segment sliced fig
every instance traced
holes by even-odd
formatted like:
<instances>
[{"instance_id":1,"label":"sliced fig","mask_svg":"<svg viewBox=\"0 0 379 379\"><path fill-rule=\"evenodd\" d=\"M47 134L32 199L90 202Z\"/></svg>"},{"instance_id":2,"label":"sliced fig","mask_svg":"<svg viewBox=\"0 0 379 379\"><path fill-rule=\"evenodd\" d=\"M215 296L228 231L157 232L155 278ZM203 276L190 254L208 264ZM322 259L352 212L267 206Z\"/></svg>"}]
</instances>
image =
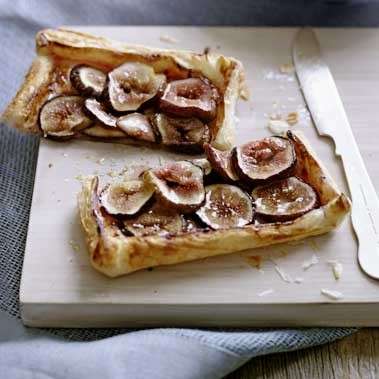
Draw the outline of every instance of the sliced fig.
<instances>
[{"instance_id":1,"label":"sliced fig","mask_svg":"<svg viewBox=\"0 0 379 379\"><path fill-rule=\"evenodd\" d=\"M131 181L121 181L112 183L105 188L100 195L100 202L107 212L108 214L115 215L134 215L141 209L152 196L154 192L154 187L140 180L133 180Z\"/></svg>"},{"instance_id":2,"label":"sliced fig","mask_svg":"<svg viewBox=\"0 0 379 379\"><path fill-rule=\"evenodd\" d=\"M84 113L84 99L79 96L57 96L44 104L40 112L39 119L40 126L45 136L64 137L73 136L77 131L87 127L92 124L92 120Z\"/></svg>"},{"instance_id":3,"label":"sliced fig","mask_svg":"<svg viewBox=\"0 0 379 379\"><path fill-rule=\"evenodd\" d=\"M166 81L165 75L155 73L152 67L142 63L136 62L127 62L113 70L108 74L107 93L111 106L117 111L121 112L137 110L141 105L155 96Z\"/></svg>"},{"instance_id":4,"label":"sliced fig","mask_svg":"<svg viewBox=\"0 0 379 379\"><path fill-rule=\"evenodd\" d=\"M112 128L106 127L103 125L99 123L98 123L93 126L90 127L83 130L82 133L90 137L96 138L109 139L125 138L127 137L125 133L119 129L117 128Z\"/></svg>"},{"instance_id":5,"label":"sliced fig","mask_svg":"<svg viewBox=\"0 0 379 379\"><path fill-rule=\"evenodd\" d=\"M162 206L159 204L155 203L150 209L140 214L135 217L124 220L124 228L130 233L136 236L144 236L158 234L177 234L183 232L184 220L182 216L173 210Z\"/></svg>"},{"instance_id":6,"label":"sliced fig","mask_svg":"<svg viewBox=\"0 0 379 379\"><path fill-rule=\"evenodd\" d=\"M148 182L153 184L156 188L156 193L161 203L173 208L184 213L192 212L200 207L204 200L203 172L201 168L187 161L180 161L167 164L161 168L146 171L143 178Z\"/></svg>"},{"instance_id":7,"label":"sliced fig","mask_svg":"<svg viewBox=\"0 0 379 379\"><path fill-rule=\"evenodd\" d=\"M198 119L196 118L178 118L170 117L162 113L155 114L152 119L155 126L160 135L162 144L171 148L185 152L202 152L203 148L203 143L208 142L210 138L209 130L208 126Z\"/></svg>"},{"instance_id":8,"label":"sliced fig","mask_svg":"<svg viewBox=\"0 0 379 379\"><path fill-rule=\"evenodd\" d=\"M255 184L259 184L268 179L277 179L289 175L294 167L296 162L296 155L293 144L288 139L280 137L270 137L259 140L250 142L234 149L233 156L234 167L238 176L248 182Z\"/></svg>"},{"instance_id":9,"label":"sliced fig","mask_svg":"<svg viewBox=\"0 0 379 379\"><path fill-rule=\"evenodd\" d=\"M216 117L217 103L220 96L217 90L210 82L205 79L197 78L187 78L189 79L178 80L170 82L166 87L164 92L160 100L160 108L163 112L180 117L197 117L207 121L211 121Z\"/></svg>"},{"instance_id":10,"label":"sliced fig","mask_svg":"<svg viewBox=\"0 0 379 379\"><path fill-rule=\"evenodd\" d=\"M204 144L204 152L212 167L221 177L228 181L234 182L238 180L239 178L233 166L232 161L232 151L221 151L213 147L209 144Z\"/></svg>"},{"instance_id":11,"label":"sliced fig","mask_svg":"<svg viewBox=\"0 0 379 379\"><path fill-rule=\"evenodd\" d=\"M242 227L252 222L253 216L253 208L251 199L243 190L236 186L227 184L213 184L215 185L210 185L205 188L206 194L206 199L205 203L196 213L202 221L213 229L222 229Z\"/></svg>"},{"instance_id":12,"label":"sliced fig","mask_svg":"<svg viewBox=\"0 0 379 379\"><path fill-rule=\"evenodd\" d=\"M105 125L109 127L115 128L116 124L117 118L108 111L106 106L105 104L100 102L94 98L89 98L85 100L85 107L89 114L96 118L99 121Z\"/></svg>"},{"instance_id":13,"label":"sliced fig","mask_svg":"<svg viewBox=\"0 0 379 379\"><path fill-rule=\"evenodd\" d=\"M256 213L269 220L276 221L283 221L292 220L304 214L314 208L317 203L317 195L311 186L295 177L288 177L290 178L281 179L268 184L257 187L253 190L252 195L255 205Z\"/></svg>"},{"instance_id":14,"label":"sliced fig","mask_svg":"<svg viewBox=\"0 0 379 379\"><path fill-rule=\"evenodd\" d=\"M153 128L148 119L145 115L138 113L132 113L127 115L119 117L117 121L117 126L128 136L135 139L150 142L156 142L156 137L154 133Z\"/></svg>"},{"instance_id":15,"label":"sliced fig","mask_svg":"<svg viewBox=\"0 0 379 379\"><path fill-rule=\"evenodd\" d=\"M86 96L92 96L97 97L101 96L105 86L106 80L106 74L100 70L86 65L78 65L73 67L70 74L70 79L73 86L78 92Z\"/></svg>"},{"instance_id":16,"label":"sliced fig","mask_svg":"<svg viewBox=\"0 0 379 379\"><path fill-rule=\"evenodd\" d=\"M192 159L188 161L199 167L202 169L204 175L210 175L212 171L212 167L209 161L205 158L200 158L196 159Z\"/></svg>"}]
</instances>

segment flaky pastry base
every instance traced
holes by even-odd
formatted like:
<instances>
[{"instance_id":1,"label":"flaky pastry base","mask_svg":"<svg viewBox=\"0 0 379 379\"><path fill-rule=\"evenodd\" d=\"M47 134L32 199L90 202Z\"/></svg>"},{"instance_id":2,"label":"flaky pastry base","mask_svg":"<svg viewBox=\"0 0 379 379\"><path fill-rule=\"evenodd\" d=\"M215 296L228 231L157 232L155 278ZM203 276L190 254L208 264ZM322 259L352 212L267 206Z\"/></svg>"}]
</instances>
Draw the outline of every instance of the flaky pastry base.
<instances>
[{"instance_id":1,"label":"flaky pastry base","mask_svg":"<svg viewBox=\"0 0 379 379\"><path fill-rule=\"evenodd\" d=\"M293 141L297 155L296 175L311 185L316 191L319 197L320 207L314 209L293 221L267 224L249 225L242 228L236 228L220 230L201 231L173 236L164 236L154 235L142 237L128 237L123 234L118 227L96 217L98 182L98 177L89 177L84 181L82 189L78 196L78 203L80 218L85 234L91 263L95 269L110 277L115 277L133 272L137 270L162 265L168 265L270 245L285 242L303 239L307 237L326 233L337 227L349 212L351 205L349 199L339 191L335 184L304 138L300 133L292 133L287 136Z\"/></svg>"},{"instance_id":2,"label":"flaky pastry base","mask_svg":"<svg viewBox=\"0 0 379 379\"><path fill-rule=\"evenodd\" d=\"M217 110L217 117L211 125L212 135L212 145L223 150L228 149L234 144L234 130L236 102L240 96L244 98L248 96L245 86L243 66L238 60L213 53L201 54L188 51L159 49L122 43L83 33L62 29L47 29L39 32L36 37L36 44L37 56L33 62L18 92L1 116L1 122L27 132L40 133L38 122L39 112L44 102L56 94L72 92L66 72L58 69L59 62L64 62L66 71L74 64L82 63L101 68L111 69L127 61L139 61L151 65L157 72L170 71L175 73L184 70L199 72L206 77L221 90L223 96ZM131 143L129 139L122 139L118 142ZM81 135L80 138L87 138Z\"/></svg>"}]
</instances>

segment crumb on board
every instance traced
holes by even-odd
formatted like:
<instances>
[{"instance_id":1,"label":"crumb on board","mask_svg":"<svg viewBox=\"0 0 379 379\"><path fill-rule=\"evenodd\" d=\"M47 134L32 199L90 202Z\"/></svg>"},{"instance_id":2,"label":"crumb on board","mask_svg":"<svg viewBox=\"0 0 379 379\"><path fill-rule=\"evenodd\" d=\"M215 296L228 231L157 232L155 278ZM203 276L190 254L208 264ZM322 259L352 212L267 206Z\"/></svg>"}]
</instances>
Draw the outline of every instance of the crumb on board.
<instances>
[{"instance_id":1,"label":"crumb on board","mask_svg":"<svg viewBox=\"0 0 379 379\"><path fill-rule=\"evenodd\" d=\"M211 47L209 46L205 46L203 50L203 54L206 55L210 53L211 49Z\"/></svg>"},{"instance_id":2,"label":"crumb on board","mask_svg":"<svg viewBox=\"0 0 379 379\"><path fill-rule=\"evenodd\" d=\"M343 298L343 294L340 292L335 290L321 289L320 291L322 295L323 295L333 300L339 300Z\"/></svg>"},{"instance_id":3,"label":"crumb on board","mask_svg":"<svg viewBox=\"0 0 379 379\"><path fill-rule=\"evenodd\" d=\"M290 74L294 73L295 69L294 65L291 63L280 64L279 71L283 74Z\"/></svg>"},{"instance_id":4,"label":"crumb on board","mask_svg":"<svg viewBox=\"0 0 379 379\"><path fill-rule=\"evenodd\" d=\"M119 174L116 172L112 170L108 172L107 171L107 175L113 178L118 176Z\"/></svg>"},{"instance_id":5,"label":"crumb on board","mask_svg":"<svg viewBox=\"0 0 379 379\"><path fill-rule=\"evenodd\" d=\"M169 43L171 44L175 44L179 42L176 38L173 37L166 34L162 34L164 35L160 35L159 39L163 42Z\"/></svg>"},{"instance_id":6,"label":"crumb on board","mask_svg":"<svg viewBox=\"0 0 379 379\"><path fill-rule=\"evenodd\" d=\"M319 258L314 253L311 258L309 260L305 260L302 265L303 270L307 270L311 267L319 263Z\"/></svg>"},{"instance_id":7,"label":"crumb on board","mask_svg":"<svg viewBox=\"0 0 379 379\"><path fill-rule=\"evenodd\" d=\"M328 260L327 263L332 269L333 275L336 280L338 280L341 278L343 270L343 264L336 260Z\"/></svg>"},{"instance_id":8,"label":"crumb on board","mask_svg":"<svg viewBox=\"0 0 379 379\"><path fill-rule=\"evenodd\" d=\"M75 252L79 252L80 250L79 244L74 241L75 240L70 240L69 243L72 248Z\"/></svg>"},{"instance_id":9,"label":"crumb on board","mask_svg":"<svg viewBox=\"0 0 379 379\"><path fill-rule=\"evenodd\" d=\"M305 280L301 277L297 277L294 279L294 283L299 284L300 284Z\"/></svg>"},{"instance_id":10,"label":"crumb on board","mask_svg":"<svg viewBox=\"0 0 379 379\"><path fill-rule=\"evenodd\" d=\"M74 177L74 178L79 181L81 182L82 181L86 178L86 176L81 174L79 174Z\"/></svg>"},{"instance_id":11,"label":"crumb on board","mask_svg":"<svg viewBox=\"0 0 379 379\"><path fill-rule=\"evenodd\" d=\"M95 162L101 165L103 165L105 162L105 158L103 157L99 159Z\"/></svg>"},{"instance_id":12,"label":"crumb on board","mask_svg":"<svg viewBox=\"0 0 379 379\"><path fill-rule=\"evenodd\" d=\"M282 280L288 283L292 283L293 281L292 277L283 270L279 265L275 264L275 269L278 274L281 278Z\"/></svg>"},{"instance_id":13,"label":"crumb on board","mask_svg":"<svg viewBox=\"0 0 379 379\"><path fill-rule=\"evenodd\" d=\"M272 289L268 289L266 290L265 290L259 293L258 294L259 297L263 297L273 293L275 291Z\"/></svg>"},{"instance_id":14,"label":"crumb on board","mask_svg":"<svg viewBox=\"0 0 379 379\"><path fill-rule=\"evenodd\" d=\"M293 126L297 124L299 120L299 116L298 112L294 111L296 112L292 112L288 113L287 117L286 118L286 122L291 126Z\"/></svg>"},{"instance_id":15,"label":"crumb on board","mask_svg":"<svg viewBox=\"0 0 379 379\"><path fill-rule=\"evenodd\" d=\"M66 153L61 154L64 156L62 157L68 157L68 154Z\"/></svg>"},{"instance_id":16,"label":"crumb on board","mask_svg":"<svg viewBox=\"0 0 379 379\"><path fill-rule=\"evenodd\" d=\"M48 165L48 168L52 168L53 166L52 162L51 164L50 162Z\"/></svg>"},{"instance_id":17,"label":"crumb on board","mask_svg":"<svg viewBox=\"0 0 379 379\"><path fill-rule=\"evenodd\" d=\"M249 255L251 256L246 256L246 261L250 266L259 270L261 267L263 259L262 256L258 255Z\"/></svg>"},{"instance_id":18,"label":"crumb on board","mask_svg":"<svg viewBox=\"0 0 379 379\"><path fill-rule=\"evenodd\" d=\"M69 178L65 178L64 181L65 182L69 182L71 180Z\"/></svg>"},{"instance_id":19,"label":"crumb on board","mask_svg":"<svg viewBox=\"0 0 379 379\"><path fill-rule=\"evenodd\" d=\"M276 120L270 119L267 125L270 131L274 134L276 134L281 135L286 133L289 128L289 126L287 122L283 120Z\"/></svg>"}]
</instances>

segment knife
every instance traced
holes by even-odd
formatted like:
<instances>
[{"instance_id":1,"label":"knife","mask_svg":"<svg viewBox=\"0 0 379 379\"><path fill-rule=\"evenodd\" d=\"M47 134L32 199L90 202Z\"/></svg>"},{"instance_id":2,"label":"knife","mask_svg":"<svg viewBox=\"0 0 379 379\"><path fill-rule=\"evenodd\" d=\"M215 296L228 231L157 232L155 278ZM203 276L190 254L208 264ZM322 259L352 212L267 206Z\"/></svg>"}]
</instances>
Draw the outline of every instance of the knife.
<instances>
[{"instance_id":1,"label":"knife","mask_svg":"<svg viewBox=\"0 0 379 379\"><path fill-rule=\"evenodd\" d=\"M336 155L341 157L352 200L352 222L358 242L358 261L364 272L373 278L379 279L379 202L377 194L369 176L355 140L354 136L333 78L326 63L322 60L319 42L313 30L309 28L304 28L297 33L293 46L293 59L301 89L315 125L320 135L331 137L334 141Z\"/></svg>"}]
</instances>

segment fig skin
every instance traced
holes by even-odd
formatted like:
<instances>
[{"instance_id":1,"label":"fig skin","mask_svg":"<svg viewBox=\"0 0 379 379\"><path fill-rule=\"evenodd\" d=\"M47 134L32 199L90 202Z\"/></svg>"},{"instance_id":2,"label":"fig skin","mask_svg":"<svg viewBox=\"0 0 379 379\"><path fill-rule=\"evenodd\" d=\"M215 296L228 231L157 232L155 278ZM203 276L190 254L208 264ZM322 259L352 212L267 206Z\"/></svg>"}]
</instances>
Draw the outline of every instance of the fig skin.
<instances>
[{"instance_id":1,"label":"fig skin","mask_svg":"<svg viewBox=\"0 0 379 379\"><path fill-rule=\"evenodd\" d=\"M226 184L214 184L206 187L205 190L206 194L205 199L205 203L196 213L196 214L204 224L216 230L220 229L239 228L251 223L254 217L254 212L252 200L248 194L240 188L234 185Z\"/></svg>"},{"instance_id":2,"label":"fig skin","mask_svg":"<svg viewBox=\"0 0 379 379\"><path fill-rule=\"evenodd\" d=\"M75 66L71 69L70 76L70 81L73 87L82 95L90 97L100 98L104 90L105 85L106 81L106 74L100 70L86 65L83 64ZM95 86L87 86L82 82L81 75L81 70L86 70L91 72L93 76L97 76Z\"/></svg>"},{"instance_id":3,"label":"fig skin","mask_svg":"<svg viewBox=\"0 0 379 379\"><path fill-rule=\"evenodd\" d=\"M82 97L75 95L59 95L45 102L42 107L39 113L39 126L44 136L47 137L58 140L66 140L71 138L78 132L92 125L93 121L88 117L84 110L84 100ZM47 127L49 122L54 125L55 129L49 131ZM75 114L77 118L74 126L70 126L70 121L72 121Z\"/></svg>"},{"instance_id":4,"label":"fig skin","mask_svg":"<svg viewBox=\"0 0 379 379\"><path fill-rule=\"evenodd\" d=\"M256 214L264 220L272 222L282 222L291 221L301 216L317 207L318 203L317 193L315 191L310 185L296 177L292 176L292 177L281 179L256 187L252 192L252 196L255 206ZM303 208L294 211L280 212L278 209L270 211L269 205L261 204L266 200L266 203L270 201L272 208L275 207L280 208L278 204L287 208L291 208L297 204L303 205ZM277 199L285 199L289 197L288 201L282 201L279 203ZM272 201L267 200L271 198L274 201L277 203L272 205ZM266 191L268 192L267 196L264 196ZM275 195L270 196L274 191Z\"/></svg>"},{"instance_id":5,"label":"fig skin","mask_svg":"<svg viewBox=\"0 0 379 379\"><path fill-rule=\"evenodd\" d=\"M269 137L259 140L248 142L248 143L232 149L232 165L239 178L246 184L252 186L261 185L267 182L291 176L295 170L297 161L295 149L292 142L288 138L277 136ZM281 143L288 144L284 150L289 149L290 158L287 164L283 164L281 169L275 171L271 174L261 177L258 175L255 176L251 173L247 173L246 167L241 167L240 158L241 154L241 150L250 145L254 144L258 145L270 141L268 145L270 145L273 140L277 143ZM269 160L264 156L267 154L269 159L272 152L269 148L260 149L258 154L262 156L262 159ZM277 153L273 155L277 158Z\"/></svg>"},{"instance_id":6,"label":"fig skin","mask_svg":"<svg viewBox=\"0 0 379 379\"><path fill-rule=\"evenodd\" d=\"M112 128L116 128L117 117L116 117L109 112L105 104L100 102L94 98L87 98L84 103L87 113L91 117L105 125L107 127Z\"/></svg>"},{"instance_id":7,"label":"fig skin","mask_svg":"<svg viewBox=\"0 0 379 379\"><path fill-rule=\"evenodd\" d=\"M213 169L224 179L229 183L233 183L239 180L239 178L234 168L232 157L232 151L221 151L211 146L211 145L207 143L203 145L205 154Z\"/></svg>"},{"instance_id":8,"label":"fig skin","mask_svg":"<svg viewBox=\"0 0 379 379\"><path fill-rule=\"evenodd\" d=\"M162 205L176 210L182 213L191 213L200 208L203 203L205 198L205 194L203 182L203 172L201 168L188 161L181 161L177 162L169 163L162 167L154 170L148 170L143 174L143 178L146 182L154 185L156 197Z\"/></svg>"},{"instance_id":9,"label":"fig skin","mask_svg":"<svg viewBox=\"0 0 379 379\"><path fill-rule=\"evenodd\" d=\"M156 74L150 66L139 62L127 62L108 73L105 88L102 95L116 112L126 112L135 111L148 101L154 98L160 92L166 81L165 74Z\"/></svg>"},{"instance_id":10,"label":"fig skin","mask_svg":"<svg viewBox=\"0 0 379 379\"><path fill-rule=\"evenodd\" d=\"M205 78L195 78L191 78L173 81L167 85L161 98L160 99L160 108L163 112L174 116L183 117L194 117L199 118L206 122L211 121L216 117L217 110L217 106L220 96L216 88Z\"/></svg>"}]
</instances>

